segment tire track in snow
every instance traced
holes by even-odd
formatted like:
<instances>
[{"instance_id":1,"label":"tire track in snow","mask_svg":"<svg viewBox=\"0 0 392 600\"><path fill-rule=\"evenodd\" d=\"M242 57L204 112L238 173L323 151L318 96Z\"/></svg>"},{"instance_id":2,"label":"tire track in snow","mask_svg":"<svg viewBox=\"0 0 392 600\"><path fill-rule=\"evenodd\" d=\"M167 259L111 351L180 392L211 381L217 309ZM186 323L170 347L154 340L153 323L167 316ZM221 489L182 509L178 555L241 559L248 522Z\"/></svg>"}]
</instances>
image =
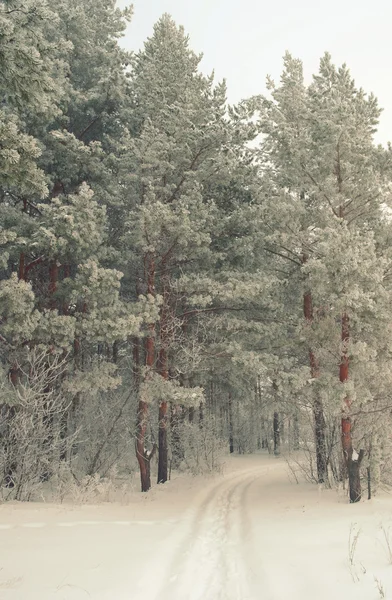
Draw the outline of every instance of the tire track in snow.
<instances>
[{"instance_id":1,"label":"tire track in snow","mask_svg":"<svg viewBox=\"0 0 392 600\"><path fill-rule=\"evenodd\" d=\"M246 517L246 499L248 490L253 483L267 469L258 467L235 475L210 488L206 497L198 507L192 521L189 533L185 536L169 570L168 583L154 598L164 600L254 600L252 593L252 581L255 575L250 568L246 557L252 549L246 547L250 542L250 524Z\"/></svg>"}]
</instances>

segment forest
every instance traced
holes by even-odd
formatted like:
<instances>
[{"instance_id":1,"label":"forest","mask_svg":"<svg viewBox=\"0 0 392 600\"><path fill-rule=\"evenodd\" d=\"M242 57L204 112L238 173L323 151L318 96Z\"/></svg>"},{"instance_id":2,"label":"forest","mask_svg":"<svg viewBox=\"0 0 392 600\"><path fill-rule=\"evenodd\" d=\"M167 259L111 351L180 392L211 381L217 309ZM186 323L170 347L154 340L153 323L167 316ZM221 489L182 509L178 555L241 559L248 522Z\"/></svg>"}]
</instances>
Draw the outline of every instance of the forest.
<instances>
[{"instance_id":1,"label":"forest","mask_svg":"<svg viewBox=\"0 0 392 600\"><path fill-rule=\"evenodd\" d=\"M126 52L120 44L133 10L119 10L113 0L1 0L0 15L0 500L36 500L46 489L96 485L109 479L124 481L138 472L142 493L169 480L172 470L197 474L216 471L227 453L249 454L261 451L283 456L310 481L330 488L344 483L350 503L392 482L392 221L392 148L374 144L380 110L375 96L357 87L347 66L335 66L329 53L321 57L318 72L306 83L301 60L285 53L280 81L267 80L267 94L244 99L234 107L227 103L226 83L200 71L200 60L183 28L164 13L139 53Z\"/></svg>"}]
</instances>

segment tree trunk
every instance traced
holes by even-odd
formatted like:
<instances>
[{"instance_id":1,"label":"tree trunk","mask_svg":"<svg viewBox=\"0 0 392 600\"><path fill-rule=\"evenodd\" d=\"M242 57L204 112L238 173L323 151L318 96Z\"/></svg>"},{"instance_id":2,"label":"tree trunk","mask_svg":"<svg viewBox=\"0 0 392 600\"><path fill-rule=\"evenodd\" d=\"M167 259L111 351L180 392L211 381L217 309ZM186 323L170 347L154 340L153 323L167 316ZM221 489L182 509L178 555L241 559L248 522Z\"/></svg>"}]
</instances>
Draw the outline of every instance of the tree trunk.
<instances>
[{"instance_id":1,"label":"tree trunk","mask_svg":"<svg viewBox=\"0 0 392 600\"><path fill-rule=\"evenodd\" d=\"M322 403L320 399L314 398L313 407L315 426L316 453L317 475L318 483L324 483L327 479L327 465L326 442L325 436L326 426Z\"/></svg>"},{"instance_id":2,"label":"tree trunk","mask_svg":"<svg viewBox=\"0 0 392 600\"><path fill-rule=\"evenodd\" d=\"M279 456L280 454L280 447L281 443L280 436L280 426L279 413L274 411L273 422L274 444L274 452L275 456Z\"/></svg>"},{"instance_id":3,"label":"tree trunk","mask_svg":"<svg viewBox=\"0 0 392 600\"><path fill-rule=\"evenodd\" d=\"M19 256L18 277L19 280L25 280L25 253L21 252ZM27 202L25 198L23 201L23 208L22 212L26 213L27 211Z\"/></svg>"},{"instance_id":4,"label":"tree trunk","mask_svg":"<svg viewBox=\"0 0 392 600\"><path fill-rule=\"evenodd\" d=\"M348 462L349 484L349 491L350 503L355 503L360 501L362 496L360 474L360 469L361 465L364 455L364 451L365 450L361 449L357 458L355 459L351 456Z\"/></svg>"},{"instance_id":5,"label":"tree trunk","mask_svg":"<svg viewBox=\"0 0 392 600\"><path fill-rule=\"evenodd\" d=\"M12 421L16 413L16 407L5 404L0 406L1 412L1 419L5 427L5 438L9 441L4 443L3 447L4 455L8 459L16 443L16 442L12 433ZM4 475L3 484L8 488L14 488L15 482L15 474L17 470L17 463L13 459L7 460L4 466ZM18 386L20 374L18 363L14 362L9 371L9 378L10 382L14 387Z\"/></svg>"},{"instance_id":6,"label":"tree trunk","mask_svg":"<svg viewBox=\"0 0 392 600\"><path fill-rule=\"evenodd\" d=\"M168 333L170 315L169 313L170 309L169 304L170 300L169 293L169 284L167 275L165 271L166 266L164 262L161 266L163 272L161 277L162 283L163 302L160 317L160 347L158 361L159 374L166 382L169 376L168 359L169 331ZM168 403L165 398L161 398L159 405L158 453L158 483L165 483L168 478L168 445L167 440L168 410Z\"/></svg>"},{"instance_id":7,"label":"tree trunk","mask_svg":"<svg viewBox=\"0 0 392 600\"><path fill-rule=\"evenodd\" d=\"M58 284L59 270L57 260L51 260L49 264L48 305L51 310L55 310L57 303L55 296ZM44 453L49 454L53 443L53 430L54 416L52 412L49 411L44 415L42 420L46 430L46 435L42 442L42 448ZM49 480L51 476L51 472L49 470L45 469L41 475L41 481L45 482ZM44 391L45 394L49 395L54 384L54 382L50 382L47 386ZM48 409L48 405L45 403L45 409Z\"/></svg>"},{"instance_id":8,"label":"tree trunk","mask_svg":"<svg viewBox=\"0 0 392 600\"><path fill-rule=\"evenodd\" d=\"M295 413L293 419L293 450L297 452L300 448L299 427L298 413Z\"/></svg>"},{"instance_id":9,"label":"tree trunk","mask_svg":"<svg viewBox=\"0 0 392 600\"><path fill-rule=\"evenodd\" d=\"M167 415L168 403L165 401L161 401L159 407L159 420L158 443L158 478L157 483L165 483L168 478L168 456L167 433Z\"/></svg>"},{"instance_id":10,"label":"tree trunk","mask_svg":"<svg viewBox=\"0 0 392 600\"><path fill-rule=\"evenodd\" d=\"M58 280L58 267L57 260L52 260L49 265L49 284L48 288L49 298L49 309L56 309L56 299L53 297L57 290Z\"/></svg>"},{"instance_id":11,"label":"tree trunk","mask_svg":"<svg viewBox=\"0 0 392 600\"><path fill-rule=\"evenodd\" d=\"M154 453L155 447L149 453L145 446L146 442L146 436L149 413L149 404L141 397L138 404L137 421L136 450L137 459L139 464L141 480L141 492L147 492L151 486L150 463ZM148 325L147 336L145 342L145 356L147 371L146 377L148 378L155 365L155 326L153 322ZM154 258L150 252L145 256L145 276L147 280L147 292L153 296L155 295L155 265Z\"/></svg>"},{"instance_id":12,"label":"tree trunk","mask_svg":"<svg viewBox=\"0 0 392 600\"><path fill-rule=\"evenodd\" d=\"M228 405L229 429L229 449L231 454L234 453L234 445L233 426L233 413L232 400L232 396L229 392Z\"/></svg>"},{"instance_id":13,"label":"tree trunk","mask_svg":"<svg viewBox=\"0 0 392 600\"><path fill-rule=\"evenodd\" d=\"M172 455L173 458L172 463L174 467L178 467L184 458L184 450L183 446L181 442L180 429L179 431L180 424L184 422L185 411L184 407L178 405L172 407L170 424L171 424Z\"/></svg>"},{"instance_id":14,"label":"tree trunk","mask_svg":"<svg viewBox=\"0 0 392 600\"><path fill-rule=\"evenodd\" d=\"M141 480L141 492L147 492L151 487L150 462L153 453L149 454L145 447L145 439L147 427L147 422L149 410L146 402L140 400L138 405L137 426L136 451L137 459L139 464Z\"/></svg>"},{"instance_id":15,"label":"tree trunk","mask_svg":"<svg viewBox=\"0 0 392 600\"><path fill-rule=\"evenodd\" d=\"M318 483L324 483L327 479L327 463L326 440L326 425L323 407L321 399L316 396L313 400L313 414L315 426L314 430L315 434L316 458ZM304 294L304 315L309 327L313 322L313 311L312 296L310 290ZM309 349L309 358L311 374L312 379L317 379L320 374L319 364L317 358L312 349ZM305 255L302 262L306 262L307 258Z\"/></svg>"},{"instance_id":16,"label":"tree trunk","mask_svg":"<svg viewBox=\"0 0 392 600\"><path fill-rule=\"evenodd\" d=\"M70 278L71 274L70 266L69 264L65 264L64 266L63 264L63 279L65 279ZM64 315L68 315L69 313L69 303L65 300L63 303L63 313Z\"/></svg>"},{"instance_id":17,"label":"tree trunk","mask_svg":"<svg viewBox=\"0 0 392 600\"><path fill-rule=\"evenodd\" d=\"M199 407L199 428L201 429L203 428L204 414L204 409L203 402L200 402Z\"/></svg>"},{"instance_id":18,"label":"tree trunk","mask_svg":"<svg viewBox=\"0 0 392 600\"><path fill-rule=\"evenodd\" d=\"M353 458L354 453L352 437L352 426L350 413L351 405L351 398L346 396L342 413L341 427L342 435L342 446L345 466L349 481L349 495L351 503L357 502L361 500L361 495L360 468L364 453L361 449L357 460ZM349 362L348 347L350 336L350 327L348 314L344 313L341 320L341 328L342 352L340 365L339 376L341 383L345 383L349 378Z\"/></svg>"},{"instance_id":19,"label":"tree trunk","mask_svg":"<svg viewBox=\"0 0 392 600\"><path fill-rule=\"evenodd\" d=\"M21 251L19 258L18 277L19 280L25 280L25 254L22 252Z\"/></svg>"},{"instance_id":20,"label":"tree trunk","mask_svg":"<svg viewBox=\"0 0 392 600\"><path fill-rule=\"evenodd\" d=\"M112 346L112 357L113 363L117 365L118 364L119 356L119 345L118 341L115 341Z\"/></svg>"}]
</instances>

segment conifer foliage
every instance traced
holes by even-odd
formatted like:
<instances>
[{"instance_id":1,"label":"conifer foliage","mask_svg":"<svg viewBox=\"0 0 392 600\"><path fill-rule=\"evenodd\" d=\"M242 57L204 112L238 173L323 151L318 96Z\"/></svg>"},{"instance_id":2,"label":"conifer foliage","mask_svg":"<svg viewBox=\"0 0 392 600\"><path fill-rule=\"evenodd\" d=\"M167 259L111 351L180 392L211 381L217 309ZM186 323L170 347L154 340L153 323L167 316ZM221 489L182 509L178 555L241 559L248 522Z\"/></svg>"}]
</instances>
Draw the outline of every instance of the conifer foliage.
<instances>
[{"instance_id":1,"label":"conifer foliage","mask_svg":"<svg viewBox=\"0 0 392 600\"><path fill-rule=\"evenodd\" d=\"M390 196L392 164L390 148L375 147L373 137L380 113L375 97L357 88L346 66L336 68L326 53L310 85L304 83L301 62L286 53L280 83L268 80L270 95L251 98L232 108L226 103L226 84L200 72L200 57L192 51L188 37L169 15L162 15L140 53L128 54L120 43L133 9L119 10L112 0L1 0L0 7L0 473L2 498L30 499L50 480L61 487L67 480L82 486L114 473L128 477L138 469L143 493L149 491L156 468L158 484L167 482L172 468L201 472L218 468L221 452L302 452L308 457L307 476L325 486L347 478L350 502L361 499L361 473L366 464L376 486L392 453L389 447L392 368L390 356L391 304Z\"/></svg>"}]
</instances>

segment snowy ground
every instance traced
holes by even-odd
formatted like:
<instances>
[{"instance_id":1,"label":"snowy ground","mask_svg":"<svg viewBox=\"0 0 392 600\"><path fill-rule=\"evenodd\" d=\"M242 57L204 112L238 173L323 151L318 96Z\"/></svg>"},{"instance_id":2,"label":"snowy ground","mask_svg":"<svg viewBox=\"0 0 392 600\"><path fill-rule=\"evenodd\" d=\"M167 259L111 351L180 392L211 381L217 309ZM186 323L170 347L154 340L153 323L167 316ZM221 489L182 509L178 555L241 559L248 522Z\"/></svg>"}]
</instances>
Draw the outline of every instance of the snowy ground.
<instances>
[{"instance_id":1,"label":"snowy ground","mask_svg":"<svg viewBox=\"0 0 392 600\"><path fill-rule=\"evenodd\" d=\"M374 600L392 597L392 497L384 496L352 506L335 491L324 491L307 484L296 485L290 481L285 462L268 456L233 457L228 463L225 475L205 480L178 478L146 495L138 495L127 505L74 506L33 504L4 505L0 507L0 600L213 600Z\"/></svg>"}]
</instances>

